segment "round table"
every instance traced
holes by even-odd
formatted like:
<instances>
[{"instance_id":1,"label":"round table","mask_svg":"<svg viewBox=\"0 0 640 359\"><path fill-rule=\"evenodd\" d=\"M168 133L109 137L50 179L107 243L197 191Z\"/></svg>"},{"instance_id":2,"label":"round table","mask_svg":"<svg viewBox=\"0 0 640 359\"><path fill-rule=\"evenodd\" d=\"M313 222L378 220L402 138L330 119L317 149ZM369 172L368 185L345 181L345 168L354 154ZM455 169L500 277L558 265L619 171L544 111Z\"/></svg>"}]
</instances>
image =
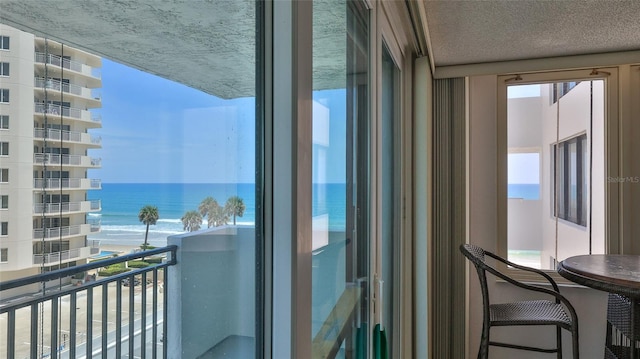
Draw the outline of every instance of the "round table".
<instances>
[{"instance_id":1,"label":"round table","mask_svg":"<svg viewBox=\"0 0 640 359\"><path fill-rule=\"evenodd\" d=\"M610 295L607 319L607 351L614 352L620 348L614 348L612 330L619 330L629 338L640 339L635 325L630 324L636 322L640 315L639 305L640 301L640 256L634 255L582 255L568 258L558 264L558 273L566 279L581 285L619 295L622 298ZM612 312L619 311L620 307L627 311L625 320L621 321L612 317ZM634 359L639 357L635 350L627 350L630 351L630 358Z\"/></svg>"}]
</instances>

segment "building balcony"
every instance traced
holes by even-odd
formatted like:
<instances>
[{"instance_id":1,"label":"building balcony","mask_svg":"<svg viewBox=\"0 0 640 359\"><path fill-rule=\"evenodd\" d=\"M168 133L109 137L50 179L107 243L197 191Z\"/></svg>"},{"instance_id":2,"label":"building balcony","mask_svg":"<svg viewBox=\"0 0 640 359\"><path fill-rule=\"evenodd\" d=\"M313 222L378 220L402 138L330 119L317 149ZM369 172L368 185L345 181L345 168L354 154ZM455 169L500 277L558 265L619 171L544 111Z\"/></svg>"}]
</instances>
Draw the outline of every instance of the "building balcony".
<instances>
[{"instance_id":1,"label":"building balcony","mask_svg":"<svg viewBox=\"0 0 640 359\"><path fill-rule=\"evenodd\" d=\"M71 237L88 235L100 231L100 223L88 223L86 224L75 225L69 226L48 228L44 229L33 229L33 240L50 239L60 239L71 238Z\"/></svg>"},{"instance_id":2,"label":"building balcony","mask_svg":"<svg viewBox=\"0 0 640 359\"><path fill-rule=\"evenodd\" d=\"M62 141L66 143L76 143L85 145L89 146L93 148L100 148L102 142L100 136L93 136L87 133L83 132L69 131L65 131L54 129L34 128L34 138L44 140L45 138L48 140Z\"/></svg>"},{"instance_id":3,"label":"building balcony","mask_svg":"<svg viewBox=\"0 0 640 359\"><path fill-rule=\"evenodd\" d=\"M67 262L73 260L77 260L91 257L93 255L99 253L99 241L90 241L93 242L98 242L97 245L92 244L92 245L86 247L76 248L68 250L57 252L41 254L33 254L33 264L36 265L43 265L41 264L50 265L57 264Z\"/></svg>"},{"instance_id":4,"label":"building balcony","mask_svg":"<svg viewBox=\"0 0 640 359\"><path fill-rule=\"evenodd\" d=\"M36 64L44 64L51 65L60 69L64 69L66 71L72 71L78 74L81 74L88 77L96 79L101 79L101 72L99 68L95 68L82 63L64 58L60 56L51 54L47 54L40 52L35 52L35 58L34 60Z\"/></svg>"},{"instance_id":5,"label":"building balcony","mask_svg":"<svg viewBox=\"0 0 640 359\"><path fill-rule=\"evenodd\" d=\"M170 295L172 283L167 281L167 269L176 264L176 246L167 247L96 261L82 265L52 271L29 277L0 282L0 316L5 324L0 334L2 345L2 356L10 358L43 358L47 357L62 358L108 358L135 357L134 353L144 352L138 357L157 358L167 358L167 347L174 339L165 334L170 323L166 320L167 302L180 301ZM111 265L120 265L143 258L157 258L156 264L110 276L95 276L94 272ZM49 263L78 254L82 256L88 250L96 250L96 245L89 247L34 257L34 261ZM37 318L54 321L50 325L39 326ZM48 288L46 297L41 291L43 287ZM18 296L14 293L26 292L31 294Z\"/></svg>"},{"instance_id":6,"label":"building balcony","mask_svg":"<svg viewBox=\"0 0 640 359\"><path fill-rule=\"evenodd\" d=\"M85 122L86 127L97 128L101 127L101 115L92 114L90 111L77 108L62 106L53 104L35 103L34 111L36 116L40 116L49 115L58 117L61 116L65 119L70 120L79 120Z\"/></svg>"},{"instance_id":7,"label":"building balcony","mask_svg":"<svg viewBox=\"0 0 640 359\"><path fill-rule=\"evenodd\" d=\"M68 214L73 213L86 213L93 212L101 210L101 200L94 200L92 201L71 202L57 203L45 203L47 204L40 203L34 204L33 213L35 215L56 215L62 213Z\"/></svg>"},{"instance_id":8,"label":"building balcony","mask_svg":"<svg viewBox=\"0 0 640 359\"><path fill-rule=\"evenodd\" d=\"M97 179L77 178L50 178L46 179L41 178L37 179L34 179L34 190L51 189L83 190L88 190L101 189L101 180Z\"/></svg>"},{"instance_id":9,"label":"building balcony","mask_svg":"<svg viewBox=\"0 0 640 359\"><path fill-rule=\"evenodd\" d=\"M91 103L91 107L96 107L100 106L101 96L101 91L98 89L92 89L50 78L46 79L41 77L36 77L34 80L34 87L38 90L44 91L45 89L53 91L48 92L48 97L50 101L60 101L62 94L67 98L67 95L72 95L88 101Z\"/></svg>"},{"instance_id":10,"label":"building balcony","mask_svg":"<svg viewBox=\"0 0 640 359\"><path fill-rule=\"evenodd\" d=\"M87 156L77 155L62 155L58 154L36 153L34 156L34 164L39 165L55 165L72 166L92 168L97 168L101 167L101 159Z\"/></svg>"},{"instance_id":11,"label":"building balcony","mask_svg":"<svg viewBox=\"0 0 640 359\"><path fill-rule=\"evenodd\" d=\"M97 281L85 282L78 287L68 287L48 297L29 296L29 301L4 307L0 303L0 316L8 316L8 334L0 334L0 343L8 337L15 343L27 343L20 348L16 347L11 350L22 350L14 357L37 357L51 354L48 348L61 348L57 357L70 358L86 355L91 358L110 357L213 358L223 357L233 359L253 357L255 353L255 277L255 228L247 226L223 226L169 237L167 247L92 262L84 265L43 274L28 279L33 284L78 274L84 278L88 270L140 258L152 258L157 255L170 254L162 263L108 277L98 277ZM82 311L83 315L73 316L74 311L61 311L67 317L59 316L63 332L69 335L66 339L49 332L50 325L44 331L44 338L36 340L22 340L15 332L15 322L9 318L19 316L18 308L37 308L36 303L65 298L62 302ZM335 265L344 253L344 233L332 233L331 238L341 237L336 245L328 244L313 252L313 269L334 270L337 278L344 278L346 268ZM326 297L336 298L336 287L318 282L313 287L314 304ZM92 313L106 313L99 317L87 317L84 305L95 302L89 299L99 297L103 310L97 310ZM0 296L8 297L3 293L17 286L12 282L0 284ZM34 261L56 261L58 253L47 256L34 257ZM102 321L102 327L86 327L86 322ZM61 258L76 255L65 251L60 253ZM81 294L85 300L75 302L75 297ZM36 343L45 342L45 352ZM131 286L123 286L124 279ZM29 338L30 333L26 331L23 335Z\"/></svg>"}]
</instances>

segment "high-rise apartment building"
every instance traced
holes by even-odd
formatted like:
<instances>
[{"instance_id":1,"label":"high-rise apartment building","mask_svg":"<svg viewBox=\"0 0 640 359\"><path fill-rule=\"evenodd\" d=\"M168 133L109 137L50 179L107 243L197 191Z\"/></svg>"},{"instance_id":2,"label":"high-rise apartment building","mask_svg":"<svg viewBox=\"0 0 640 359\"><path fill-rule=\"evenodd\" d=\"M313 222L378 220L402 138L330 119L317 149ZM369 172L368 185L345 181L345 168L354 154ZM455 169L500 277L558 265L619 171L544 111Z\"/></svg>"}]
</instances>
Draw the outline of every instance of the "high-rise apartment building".
<instances>
[{"instance_id":1,"label":"high-rise apartment building","mask_svg":"<svg viewBox=\"0 0 640 359\"><path fill-rule=\"evenodd\" d=\"M101 148L101 139L91 134L92 129L101 128L101 119L89 110L101 107L100 78L101 57L0 24L0 272L1 281L37 274L44 271L86 263L88 257L98 252L98 243L86 239L89 234L100 230L99 221L92 221L92 214L101 210L100 201L89 201L88 191L101 189L101 181L91 178L91 169L101 168L101 160L91 156L91 150Z\"/></svg>"}]
</instances>

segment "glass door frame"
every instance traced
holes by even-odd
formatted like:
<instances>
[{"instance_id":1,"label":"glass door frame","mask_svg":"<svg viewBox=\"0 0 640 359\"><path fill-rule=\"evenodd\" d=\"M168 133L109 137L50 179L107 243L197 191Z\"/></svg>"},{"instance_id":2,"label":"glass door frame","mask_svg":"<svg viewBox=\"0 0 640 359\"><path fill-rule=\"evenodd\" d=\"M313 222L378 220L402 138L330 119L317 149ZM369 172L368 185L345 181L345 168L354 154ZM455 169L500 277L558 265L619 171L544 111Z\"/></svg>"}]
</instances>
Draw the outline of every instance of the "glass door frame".
<instances>
[{"instance_id":1,"label":"glass door frame","mask_svg":"<svg viewBox=\"0 0 640 359\"><path fill-rule=\"evenodd\" d=\"M311 357L311 276L312 216L311 212L312 176L311 159L312 147L312 1L266 1L265 6L265 72L264 77L265 115L264 162L265 184L264 239L265 243L264 358ZM370 231L372 247L370 254L374 256L380 237L379 225L375 224L380 205L378 184L380 155L377 151L380 109L377 100L379 95L382 40L386 43L401 71L400 100L400 150L402 214L400 259L401 267L397 269L398 281L402 286L397 294L402 303L394 317L401 326L394 336L402 339L390 357L411 357L414 350L412 308L413 304L412 283L413 266L412 253L412 178L411 174L412 74L415 48L409 15L403 3L376 1L362 1L370 11L370 99L371 127L371 149ZM371 271L379 266L379 261L371 260ZM374 308L370 305L370 318L375 318Z\"/></svg>"}]
</instances>

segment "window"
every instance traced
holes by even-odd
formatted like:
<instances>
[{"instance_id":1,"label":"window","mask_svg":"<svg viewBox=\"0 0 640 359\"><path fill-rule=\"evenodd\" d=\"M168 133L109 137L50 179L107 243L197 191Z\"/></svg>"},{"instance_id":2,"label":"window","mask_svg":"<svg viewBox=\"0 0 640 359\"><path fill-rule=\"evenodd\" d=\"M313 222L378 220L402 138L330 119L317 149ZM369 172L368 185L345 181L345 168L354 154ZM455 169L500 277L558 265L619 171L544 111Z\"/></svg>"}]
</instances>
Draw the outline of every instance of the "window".
<instances>
[{"instance_id":1,"label":"window","mask_svg":"<svg viewBox=\"0 0 640 359\"><path fill-rule=\"evenodd\" d=\"M0 103L9 103L9 89L0 89Z\"/></svg>"},{"instance_id":2,"label":"window","mask_svg":"<svg viewBox=\"0 0 640 359\"><path fill-rule=\"evenodd\" d=\"M0 195L0 209L8 209L8 204L9 206L8 199L8 195Z\"/></svg>"},{"instance_id":3,"label":"window","mask_svg":"<svg viewBox=\"0 0 640 359\"><path fill-rule=\"evenodd\" d=\"M7 168L1 168L0 171L0 183L8 183L9 181L9 169Z\"/></svg>"},{"instance_id":4,"label":"window","mask_svg":"<svg viewBox=\"0 0 640 359\"><path fill-rule=\"evenodd\" d=\"M8 222L4 221L6 222L0 222L0 235L5 236L9 235L8 234Z\"/></svg>"},{"instance_id":5,"label":"window","mask_svg":"<svg viewBox=\"0 0 640 359\"><path fill-rule=\"evenodd\" d=\"M554 184L555 191L552 192L552 207L559 218L586 227L587 221L588 173L588 147L586 133L561 142L552 146L551 155L553 159L552 176L551 180Z\"/></svg>"},{"instance_id":6,"label":"window","mask_svg":"<svg viewBox=\"0 0 640 359\"><path fill-rule=\"evenodd\" d=\"M9 154L9 143L7 142L0 142L0 156L8 156Z\"/></svg>"},{"instance_id":7,"label":"window","mask_svg":"<svg viewBox=\"0 0 640 359\"><path fill-rule=\"evenodd\" d=\"M7 115L0 115L0 129L9 129L9 116Z\"/></svg>"},{"instance_id":8,"label":"window","mask_svg":"<svg viewBox=\"0 0 640 359\"><path fill-rule=\"evenodd\" d=\"M10 38L7 36L0 36L0 49L5 50L9 50L10 48Z\"/></svg>"},{"instance_id":9,"label":"window","mask_svg":"<svg viewBox=\"0 0 640 359\"><path fill-rule=\"evenodd\" d=\"M8 262L8 248L1 248L0 251L0 262Z\"/></svg>"},{"instance_id":10,"label":"window","mask_svg":"<svg viewBox=\"0 0 640 359\"><path fill-rule=\"evenodd\" d=\"M499 253L518 264L555 271L556 263L574 255L606 253L606 221L609 201L606 195L606 161L612 161L616 154L607 143L606 131L607 121L607 87L614 81L607 71L593 74L587 71L575 71L563 73L533 74L515 78L511 76L501 77L501 97L503 102L500 106L500 152L505 155L498 158L500 173L499 212L502 217Z\"/></svg>"},{"instance_id":11,"label":"window","mask_svg":"<svg viewBox=\"0 0 640 359\"><path fill-rule=\"evenodd\" d=\"M10 64L7 62L0 62L0 76L10 76L10 70L9 72Z\"/></svg>"}]
</instances>

